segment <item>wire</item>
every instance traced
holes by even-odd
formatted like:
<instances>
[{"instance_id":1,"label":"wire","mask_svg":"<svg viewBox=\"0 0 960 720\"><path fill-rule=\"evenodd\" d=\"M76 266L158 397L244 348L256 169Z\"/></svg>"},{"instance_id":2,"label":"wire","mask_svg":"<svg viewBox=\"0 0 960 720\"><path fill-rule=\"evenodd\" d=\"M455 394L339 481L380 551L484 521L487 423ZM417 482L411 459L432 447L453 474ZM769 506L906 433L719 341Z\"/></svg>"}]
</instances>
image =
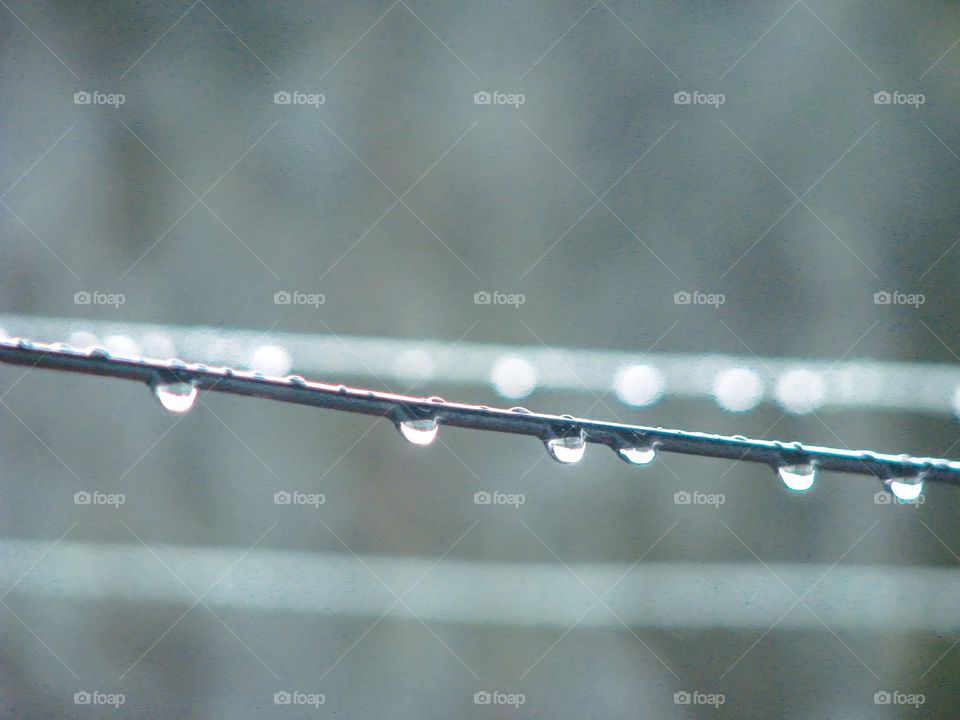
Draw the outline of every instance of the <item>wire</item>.
<instances>
[{"instance_id":1,"label":"wire","mask_svg":"<svg viewBox=\"0 0 960 720\"><path fill-rule=\"evenodd\" d=\"M933 481L960 484L960 461L846 450L784 442L606 422L581 418L534 413L522 408L503 409L449 402L436 397L422 398L307 381L298 376L274 377L254 372L167 360L149 359L112 354L102 348L76 349L61 343L45 344L22 339L0 339L0 362L145 382L168 411L184 412L192 407L199 391L228 393L390 418L410 442L426 446L435 438L440 425L532 436L544 442L553 458L561 462L576 462L581 458L588 443L604 444L632 464L649 464L659 451L768 464L777 470L789 488L803 491L813 485L814 469L871 475L881 480L900 497L896 487L922 487L922 482Z\"/></svg>"},{"instance_id":2,"label":"wire","mask_svg":"<svg viewBox=\"0 0 960 720\"><path fill-rule=\"evenodd\" d=\"M166 325L0 314L0 336L62 338L79 347L102 345L112 352L159 357L188 357L211 364L253 368L272 374L287 374L291 359L298 372L320 377L357 378L374 376L386 382L401 382L405 388L416 382L440 382L492 387L501 397L517 401L538 390L597 393L610 392L629 407L648 407L667 399L707 399L728 412L745 412L772 401L791 414L850 409L855 410L924 413L950 417L960 414L960 366L940 363L845 360L837 361L727 354L633 353L538 345L516 346L461 341L454 344L432 340L307 333L270 333L267 340L261 332L217 327Z\"/></svg>"}]
</instances>

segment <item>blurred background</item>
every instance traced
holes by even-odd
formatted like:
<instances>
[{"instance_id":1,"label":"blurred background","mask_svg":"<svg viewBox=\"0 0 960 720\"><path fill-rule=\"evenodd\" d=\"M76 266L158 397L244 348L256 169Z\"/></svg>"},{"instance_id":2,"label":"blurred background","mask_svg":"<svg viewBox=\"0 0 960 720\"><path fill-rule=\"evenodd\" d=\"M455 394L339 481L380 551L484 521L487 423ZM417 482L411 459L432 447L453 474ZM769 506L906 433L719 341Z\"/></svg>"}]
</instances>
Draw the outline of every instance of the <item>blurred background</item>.
<instances>
[{"instance_id":1,"label":"blurred background","mask_svg":"<svg viewBox=\"0 0 960 720\"><path fill-rule=\"evenodd\" d=\"M626 422L924 455L957 456L957 320L960 56L960 9L955 2L573 2L123 3L1 1L0 14L0 259L0 327L9 334L406 392ZM449 428L431 448L412 447L384 420L214 394L183 416L164 412L142 385L14 367L0 367L0 713L4 717L731 717L838 718L951 717L958 713L960 594L956 490L933 485L915 504L893 504L868 477L822 474L809 494L789 493L767 468L671 455L639 469L592 445L578 466L557 465L535 440ZM501 504L476 504L476 492L503 493Z\"/></svg>"}]
</instances>

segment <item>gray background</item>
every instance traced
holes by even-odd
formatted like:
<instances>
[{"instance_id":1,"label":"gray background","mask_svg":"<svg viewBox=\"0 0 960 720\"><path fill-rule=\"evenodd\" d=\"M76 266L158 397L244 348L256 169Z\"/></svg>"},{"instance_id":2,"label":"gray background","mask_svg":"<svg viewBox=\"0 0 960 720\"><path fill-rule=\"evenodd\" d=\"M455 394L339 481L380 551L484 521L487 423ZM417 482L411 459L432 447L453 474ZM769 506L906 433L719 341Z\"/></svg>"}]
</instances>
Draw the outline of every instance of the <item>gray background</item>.
<instances>
[{"instance_id":1,"label":"gray background","mask_svg":"<svg viewBox=\"0 0 960 720\"><path fill-rule=\"evenodd\" d=\"M75 3L6 1L0 11L2 178L0 293L4 312L67 318L211 326L289 332L646 351L956 362L957 227L960 8L953 2L710 2L442 3ZM595 449L574 469L551 463L534 441L450 429L432 449L408 447L385 422L216 395L181 419L167 414L133 385L0 367L0 487L6 587L34 572L4 597L0 615L0 710L8 717L532 717L948 717L958 712L956 628L822 625L788 593L756 599L781 627L621 625L609 616L571 629L486 620L419 622L412 612L464 590L424 580L406 616L367 614L283 610L284 594L323 577L245 577L230 597L274 596L276 606L196 605L168 632L194 601L176 577L200 595L262 536L254 551L358 555L353 593L394 601L360 559L394 557L378 573L398 595L413 582L401 560L435 561L474 525L445 558L462 564L551 564L564 584L499 588L547 614L577 594L579 615L593 598L562 566L680 562L692 579L711 563L742 563L768 583L763 563L805 567L936 568L932 590L957 567L956 493L933 486L920 509L875 506L869 479L824 475L810 496L789 496L766 469L672 456L641 471ZM733 416L706 402L670 400L641 411L584 392L538 393L523 403L544 411L936 456L956 452L954 418L857 412L793 416L770 404ZM157 564L109 567L86 554L95 601L56 581L74 544L144 546ZM504 404L490 389L429 383L410 390L486 404ZM273 506L273 491L294 488L327 495L319 511ZM275 707L271 695L284 688L326 694L322 709ZM127 496L121 510L76 507L73 492L94 488ZM477 507L471 494L485 488L526 494L522 509ZM677 508L672 495L679 489L724 492L723 508ZM73 693L83 689L126 694L118 711L74 706ZM526 695L520 710L473 705L473 692L493 688ZM926 695L920 709L874 706L873 693L885 689ZM158 571L181 600L124 595ZM674 705L675 691L723 692L721 709ZM885 89L926 95L920 108L875 105L872 94ZM922 308L876 306L877 290L925 293ZM274 292L324 292L322 308L276 306ZM121 308L74 305L79 290L124 293ZM681 290L725 294L720 309L674 305ZM522 308L474 305L479 290L525 294ZM120 108L73 104L78 90L124 93ZM474 105L479 90L525 94L521 108ZM321 108L273 104L278 90L325 94ZM722 107L674 105L680 90L725 94ZM213 568L190 562L189 548L216 549L226 561ZM350 382L384 388L359 360ZM630 616L635 597L612 594L612 609ZM922 600L899 611L922 618L929 609ZM716 589L717 606L734 601Z\"/></svg>"}]
</instances>

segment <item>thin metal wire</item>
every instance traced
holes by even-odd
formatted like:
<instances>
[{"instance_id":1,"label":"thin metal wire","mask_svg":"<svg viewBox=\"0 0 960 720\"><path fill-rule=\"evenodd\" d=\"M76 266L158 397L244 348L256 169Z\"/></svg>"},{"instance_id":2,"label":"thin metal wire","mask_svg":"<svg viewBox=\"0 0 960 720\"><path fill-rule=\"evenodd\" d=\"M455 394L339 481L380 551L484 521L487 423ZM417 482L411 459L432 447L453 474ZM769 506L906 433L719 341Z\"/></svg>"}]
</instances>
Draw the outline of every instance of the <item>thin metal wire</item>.
<instances>
[{"instance_id":1,"label":"thin metal wire","mask_svg":"<svg viewBox=\"0 0 960 720\"><path fill-rule=\"evenodd\" d=\"M373 337L327 333L269 332L238 328L169 325L58 317L0 314L0 337L59 338L79 347L104 346L114 352L161 357L188 357L207 364L257 368L257 351L269 345L281 359L293 357L298 371L313 377L355 378L368 375L409 388L415 381L421 389L431 382L491 387L509 402L537 390L601 394L609 392L629 407L652 407L658 403L683 398L713 401L727 412L745 412L765 403L777 403L784 411L795 414L841 410L928 413L951 418L960 414L960 365L929 362L898 362L858 359L833 360L708 353L629 352L539 345L508 345L472 342L464 338L454 343L423 338Z\"/></svg>"},{"instance_id":2,"label":"thin metal wire","mask_svg":"<svg viewBox=\"0 0 960 720\"><path fill-rule=\"evenodd\" d=\"M558 438L581 438L587 443L605 444L617 452L635 448L767 464L773 468L813 464L817 469L874 476L880 480L907 479L960 484L960 461L848 450L783 442L617 423L536 413L521 408L503 409L449 402L436 398L422 398L308 381L298 376L272 377L249 371L187 363L179 360L159 360L113 354L101 348L80 350L61 343L45 344L23 339L0 339L0 362L18 365L139 381L151 387L181 383L192 385L199 391L220 392L384 417L396 423L420 420L435 421L438 425L533 436L545 442Z\"/></svg>"}]
</instances>

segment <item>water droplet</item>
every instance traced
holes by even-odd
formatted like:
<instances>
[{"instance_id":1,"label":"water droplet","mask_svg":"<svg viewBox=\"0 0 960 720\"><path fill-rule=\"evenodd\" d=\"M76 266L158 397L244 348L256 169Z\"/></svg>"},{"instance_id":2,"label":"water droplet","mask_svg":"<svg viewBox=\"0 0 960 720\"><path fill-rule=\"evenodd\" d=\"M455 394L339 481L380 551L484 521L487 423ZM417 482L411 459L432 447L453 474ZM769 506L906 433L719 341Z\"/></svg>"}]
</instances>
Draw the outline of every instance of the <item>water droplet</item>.
<instances>
[{"instance_id":1,"label":"water droplet","mask_svg":"<svg viewBox=\"0 0 960 720\"><path fill-rule=\"evenodd\" d=\"M291 357L284 348L271 345L261 345L255 349L250 357L249 364L250 368L265 375L284 376L289 372L293 364Z\"/></svg>"},{"instance_id":2,"label":"water droplet","mask_svg":"<svg viewBox=\"0 0 960 720\"><path fill-rule=\"evenodd\" d=\"M113 335L104 338L104 344L112 355L119 355L137 357L141 355L140 347L134 339L128 336L122 335Z\"/></svg>"},{"instance_id":3,"label":"water droplet","mask_svg":"<svg viewBox=\"0 0 960 720\"><path fill-rule=\"evenodd\" d=\"M586 442L583 434L569 436L549 439L545 444L550 455L557 461L565 464L569 464L578 462L584 457L586 446Z\"/></svg>"},{"instance_id":4,"label":"water droplet","mask_svg":"<svg viewBox=\"0 0 960 720\"><path fill-rule=\"evenodd\" d=\"M437 437L439 426L436 420L431 418L424 419L414 419L402 421L398 425L398 429L406 440L415 445L419 445L423 446L431 444Z\"/></svg>"},{"instance_id":5,"label":"water droplet","mask_svg":"<svg viewBox=\"0 0 960 720\"><path fill-rule=\"evenodd\" d=\"M538 374L536 368L523 358L507 356L499 359L492 369L490 381L494 388L501 396L511 399L520 399L528 396L536 389L538 381Z\"/></svg>"},{"instance_id":6,"label":"water droplet","mask_svg":"<svg viewBox=\"0 0 960 720\"><path fill-rule=\"evenodd\" d=\"M642 446L618 448L618 455L627 462L634 465L647 465L653 462L656 458L656 451L654 447L641 445Z\"/></svg>"},{"instance_id":7,"label":"water droplet","mask_svg":"<svg viewBox=\"0 0 960 720\"><path fill-rule=\"evenodd\" d=\"M292 375L287 378L289 383L297 385L305 385L306 383L305 379L301 376L296 375Z\"/></svg>"},{"instance_id":8,"label":"water droplet","mask_svg":"<svg viewBox=\"0 0 960 720\"><path fill-rule=\"evenodd\" d=\"M647 365L630 365L619 368L614 383L614 389L617 396L623 403L635 407L644 407L655 404L662 397L664 390L664 380L660 371L654 367Z\"/></svg>"},{"instance_id":9,"label":"water droplet","mask_svg":"<svg viewBox=\"0 0 960 720\"><path fill-rule=\"evenodd\" d=\"M886 481L887 488L899 501L906 502L912 502L917 500L923 492L923 482L915 477L913 478L897 478Z\"/></svg>"},{"instance_id":10,"label":"water droplet","mask_svg":"<svg viewBox=\"0 0 960 720\"><path fill-rule=\"evenodd\" d=\"M813 464L800 464L796 465L786 465L778 467L778 474L786 487L790 490L796 492L804 492L811 489L815 480L815 468Z\"/></svg>"},{"instance_id":11,"label":"water droplet","mask_svg":"<svg viewBox=\"0 0 960 720\"><path fill-rule=\"evenodd\" d=\"M573 416L568 414L565 414L561 416L563 419L572 420L575 418Z\"/></svg>"},{"instance_id":12,"label":"water droplet","mask_svg":"<svg viewBox=\"0 0 960 720\"><path fill-rule=\"evenodd\" d=\"M100 339L95 335L85 331L77 331L70 334L67 341L74 347L82 349L86 349L97 346L100 342Z\"/></svg>"},{"instance_id":13,"label":"water droplet","mask_svg":"<svg viewBox=\"0 0 960 720\"><path fill-rule=\"evenodd\" d=\"M443 404L446 402L442 397L436 396L432 396L426 399L430 403Z\"/></svg>"},{"instance_id":14,"label":"water droplet","mask_svg":"<svg viewBox=\"0 0 960 720\"><path fill-rule=\"evenodd\" d=\"M154 395L160 403L166 410L176 413L184 413L188 411L194 406L198 393L197 387L191 383L174 382L174 383L156 383L153 389Z\"/></svg>"},{"instance_id":15,"label":"water droplet","mask_svg":"<svg viewBox=\"0 0 960 720\"><path fill-rule=\"evenodd\" d=\"M526 408L517 406L518 407L513 407L508 411L522 414L531 414L531 411Z\"/></svg>"},{"instance_id":16,"label":"water droplet","mask_svg":"<svg viewBox=\"0 0 960 720\"><path fill-rule=\"evenodd\" d=\"M803 414L812 412L819 408L827 398L828 389L824 377L818 372L804 367L786 372L778 380L775 392L778 402L789 412L795 414Z\"/></svg>"},{"instance_id":17,"label":"water droplet","mask_svg":"<svg viewBox=\"0 0 960 720\"><path fill-rule=\"evenodd\" d=\"M109 352L104 348L100 347L96 347L89 350L88 355L91 358L98 358L105 359L110 357Z\"/></svg>"},{"instance_id":18,"label":"water droplet","mask_svg":"<svg viewBox=\"0 0 960 720\"><path fill-rule=\"evenodd\" d=\"M764 385L762 380L756 372L748 368L737 367L725 369L719 372L713 380L712 393L714 398L721 408L731 412L743 412L753 409L763 397L764 391Z\"/></svg>"}]
</instances>

